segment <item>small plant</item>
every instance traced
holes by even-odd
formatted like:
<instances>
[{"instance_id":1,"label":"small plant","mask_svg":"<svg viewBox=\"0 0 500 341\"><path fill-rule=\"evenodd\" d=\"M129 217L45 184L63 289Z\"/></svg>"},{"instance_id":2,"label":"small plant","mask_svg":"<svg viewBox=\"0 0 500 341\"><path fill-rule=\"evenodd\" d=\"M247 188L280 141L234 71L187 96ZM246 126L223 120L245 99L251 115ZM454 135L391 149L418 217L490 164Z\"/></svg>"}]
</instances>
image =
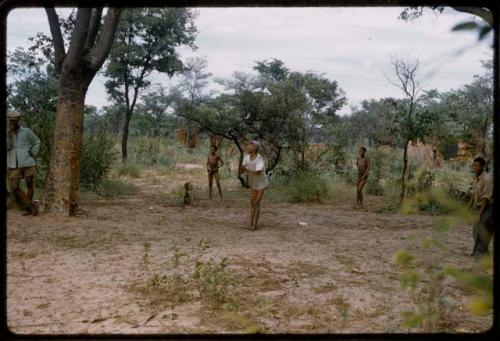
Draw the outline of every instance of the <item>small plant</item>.
<instances>
[{"instance_id":1,"label":"small plant","mask_svg":"<svg viewBox=\"0 0 500 341\"><path fill-rule=\"evenodd\" d=\"M223 258L219 263L212 259L211 258L208 262L196 261L193 277L196 281L200 294L201 300L208 305L215 309L225 306L226 308L234 305L229 291L232 283L231 277L227 269L227 258Z\"/></svg>"}]
</instances>

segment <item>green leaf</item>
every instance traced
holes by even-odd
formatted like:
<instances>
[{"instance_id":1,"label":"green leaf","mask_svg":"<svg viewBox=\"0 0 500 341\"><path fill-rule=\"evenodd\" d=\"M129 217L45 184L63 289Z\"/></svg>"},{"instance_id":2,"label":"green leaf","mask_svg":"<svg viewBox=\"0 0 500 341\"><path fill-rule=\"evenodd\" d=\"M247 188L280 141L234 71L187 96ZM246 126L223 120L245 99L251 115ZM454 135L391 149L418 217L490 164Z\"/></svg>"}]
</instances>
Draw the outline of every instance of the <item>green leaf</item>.
<instances>
[{"instance_id":1,"label":"green leaf","mask_svg":"<svg viewBox=\"0 0 500 341\"><path fill-rule=\"evenodd\" d=\"M478 24L477 23L473 21L468 21L470 22L466 22L460 23L456 25L452 28L452 31L471 30L478 28Z\"/></svg>"},{"instance_id":2,"label":"green leaf","mask_svg":"<svg viewBox=\"0 0 500 341\"><path fill-rule=\"evenodd\" d=\"M394 254L394 262L398 265L402 266L406 266L410 264L414 257L406 251L402 250L399 251Z\"/></svg>"},{"instance_id":3,"label":"green leaf","mask_svg":"<svg viewBox=\"0 0 500 341\"><path fill-rule=\"evenodd\" d=\"M484 25L479 31L479 35L478 40L480 41L484 39L492 29L492 27L488 25Z\"/></svg>"}]
</instances>

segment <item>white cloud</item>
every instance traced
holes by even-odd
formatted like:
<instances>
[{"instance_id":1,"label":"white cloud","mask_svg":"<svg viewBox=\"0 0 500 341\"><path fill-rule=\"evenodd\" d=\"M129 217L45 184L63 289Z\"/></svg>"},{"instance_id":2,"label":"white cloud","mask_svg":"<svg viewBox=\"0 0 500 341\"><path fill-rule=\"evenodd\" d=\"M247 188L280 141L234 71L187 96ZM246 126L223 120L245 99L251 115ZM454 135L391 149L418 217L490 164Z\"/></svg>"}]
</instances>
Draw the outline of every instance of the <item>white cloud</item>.
<instances>
[{"instance_id":1,"label":"white cloud","mask_svg":"<svg viewBox=\"0 0 500 341\"><path fill-rule=\"evenodd\" d=\"M183 60L194 55L207 56L209 72L215 77L230 77L234 71L252 72L255 61L273 58L282 59L291 70L304 71L315 70L338 82L345 91L351 106L364 99L391 96L399 97L398 91L385 80L384 73L390 73L390 54L406 54L420 60L423 75L428 76L424 83L427 88L437 88L443 91L458 87L471 81L474 74L482 73L480 60L486 59L485 53L491 49L488 41L477 45L476 33L454 33L450 31L455 24L470 19L469 15L448 9L441 15L436 15L428 10L422 18L412 22L405 22L397 18L402 8L198 8L199 15L196 21L199 33L196 43L200 48L195 52L185 48L180 51ZM44 9L16 9L8 16L8 50L18 46L29 46L28 37L35 35L37 31L49 32ZM97 76L91 85L87 97L87 103L99 106L107 103L102 76ZM166 88L175 81L165 76L155 76L153 81L165 83ZM463 53L455 55L456 50L467 47ZM59 13L69 13L70 9L61 9Z\"/></svg>"}]
</instances>

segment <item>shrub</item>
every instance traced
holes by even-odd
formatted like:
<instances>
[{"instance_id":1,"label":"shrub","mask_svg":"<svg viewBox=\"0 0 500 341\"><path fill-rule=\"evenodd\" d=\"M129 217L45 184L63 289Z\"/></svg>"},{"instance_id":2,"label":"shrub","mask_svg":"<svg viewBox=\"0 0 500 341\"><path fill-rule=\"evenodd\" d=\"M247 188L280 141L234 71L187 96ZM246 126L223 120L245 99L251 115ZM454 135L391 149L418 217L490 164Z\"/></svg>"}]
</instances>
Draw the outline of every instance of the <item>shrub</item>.
<instances>
[{"instance_id":1,"label":"shrub","mask_svg":"<svg viewBox=\"0 0 500 341\"><path fill-rule=\"evenodd\" d=\"M129 146L129 159L136 163L144 164L149 165L156 165L158 162L159 153L160 149L160 138L152 138L141 136L131 139Z\"/></svg>"},{"instance_id":2,"label":"shrub","mask_svg":"<svg viewBox=\"0 0 500 341\"><path fill-rule=\"evenodd\" d=\"M118 165L117 172L118 176L128 176L134 178L139 178L141 173L140 168L136 165L137 164L125 162L127 163L122 163Z\"/></svg>"},{"instance_id":3,"label":"shrub","mask_svg":"<svg viewBox=\"0 0 500 341\"><path fill-rule=\"evenodd\" d=\"M113 179L104 179L101 183L97 190L97 193L103 196L109 197L113 197L127 195L131 195L135 194L139 190L137 186Z\"/></svg>"},{"instance_id":4,"label":"shrub","mask_svg":"<svg viewBox=\"0 0 500 341\"><path fill-rule=\"evenodd\" d=\"M390 178L391 165L395 162L395 156L393 150L389 148L382 147L378 147L370 150L368 156L370 159L371 165L371 169L370 173L368 177L367 188L367 193L375 195L385 195L386 189L383 185L383 180Z\"/></svg>"},{"instance_id":5,"label":"shrub","mask_svg":"<svg viewBox=\"0 0 500 341\"><path fill-rule=\"evenodd\" d=\"M274 176L278 186L277 190L286 195L286 200L293 203L310 202L321 202L331 197L331 180L326 173L320 173L312 171L307 171L293 170L292 172L286 173L282 171Z\"/></svg>"},{"instance_id":6,"label":"shrub","mask_svg":"<svg viewBox=\"0 0 500 341\"><path fill-rule=\"evenodd\" d=\"M211 259L207 262L197 261L195 265L195 269L193 277L195 279L199 289L201 300L210 306L215 309L223 306L233 306L232 296L230 293L230 287L233 281L227 268L227 258L223 258L219 263Z\"/></svg>"},{"instance_id":7,"label":"shrub","mask_svg":"<svg viewBox=\"0 0 500 341\"><path fill-rule=\"evenodd\" d=\"M112 138L105 134L94 134L90 135L84 136L82 151L80 175L80 183L82 187L95 191L106 177L111 167L117 156L114 150L114 142Z\"/></svg>"}]
</instances>

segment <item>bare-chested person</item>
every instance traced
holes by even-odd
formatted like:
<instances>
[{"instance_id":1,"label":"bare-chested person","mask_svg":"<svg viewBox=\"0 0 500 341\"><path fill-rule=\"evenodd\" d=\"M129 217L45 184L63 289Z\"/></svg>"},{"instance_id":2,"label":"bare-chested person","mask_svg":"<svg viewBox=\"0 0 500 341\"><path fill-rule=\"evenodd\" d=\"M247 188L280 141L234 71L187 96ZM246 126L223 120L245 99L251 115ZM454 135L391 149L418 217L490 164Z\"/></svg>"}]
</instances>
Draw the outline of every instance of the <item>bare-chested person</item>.
<instances>
[{"instance_id":1,"label":"bare-chested person","mask_svg":"<svg viewBox=\"0 0 500 341\"><path fill-rule=\"evenodd\" d=\"M366 184L370 167L370 163L369 159L365 156L366 150L365 146L359 149L359 156L357 159L356 164L358 169L357 190L357 207L359 208L363 207L363 196L362 192L364 187Z\"/></svg>"},{"instance_id":2,"label":"bare-chested person","mask_svg":"<svg viewBox=\"0 0 500 341\"><path fill-rule=\"evenodd\" d=\"M219 168L223 166L224 162L216 152L218 148L215 146L211 146L207 161L207 168L209 184L209 196L212 200L212 186L214 177L215 177L216 183L221 200L222 198L222 189L221 189L219 173L218 172Z\"/></svg>"}]
</instances>

